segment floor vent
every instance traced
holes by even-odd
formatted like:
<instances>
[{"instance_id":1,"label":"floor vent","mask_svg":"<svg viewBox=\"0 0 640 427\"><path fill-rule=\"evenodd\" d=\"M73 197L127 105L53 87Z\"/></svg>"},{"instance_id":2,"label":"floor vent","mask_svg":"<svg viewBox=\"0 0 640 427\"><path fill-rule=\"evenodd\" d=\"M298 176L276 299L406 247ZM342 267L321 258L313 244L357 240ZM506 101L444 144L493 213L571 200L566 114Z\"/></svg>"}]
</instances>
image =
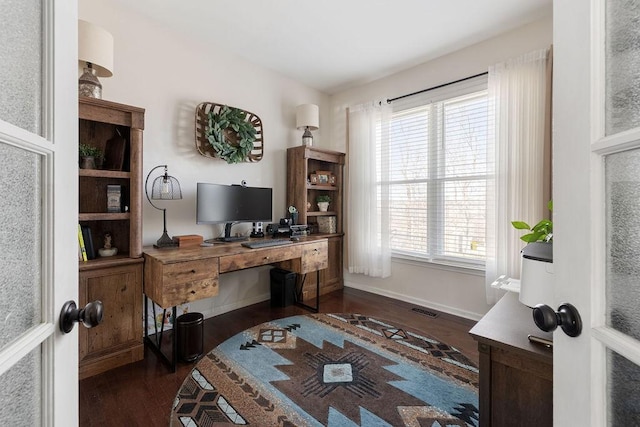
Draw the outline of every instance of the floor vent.
<instances>
[{"instance_id":1,"label":"floor vent","mask_svg":"<svg viewBox=\"0 0 640 427\"><path fill-rule=\"evenodd\" d=\"M432 318L436 318L438 315L438 314L432 311L422 308L415 307L411 309L413 310L411 311L419 312L417 313L423 314Z\"/></svg>"}]
</instances>

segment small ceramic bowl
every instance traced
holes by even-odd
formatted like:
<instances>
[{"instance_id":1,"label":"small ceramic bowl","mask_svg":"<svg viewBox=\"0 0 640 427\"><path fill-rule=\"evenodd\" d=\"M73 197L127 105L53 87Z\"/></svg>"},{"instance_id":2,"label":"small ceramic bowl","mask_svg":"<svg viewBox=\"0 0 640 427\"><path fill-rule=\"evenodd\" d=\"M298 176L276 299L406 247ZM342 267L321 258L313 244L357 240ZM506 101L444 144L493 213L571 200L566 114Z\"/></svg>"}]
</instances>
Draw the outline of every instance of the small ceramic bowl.
<instances>
[{"instance_id":1,"label":"small ceramic bowl","mask_svg":"<svg viewBox=\"0 0 640 427\"><path fill-rule=\"evenodd\" d=\"M117 254L117 248L110 248L108 249L104 248L100 248L98 251L100 256L104 257L113 256Z\"/></svg>"}]
</instances>

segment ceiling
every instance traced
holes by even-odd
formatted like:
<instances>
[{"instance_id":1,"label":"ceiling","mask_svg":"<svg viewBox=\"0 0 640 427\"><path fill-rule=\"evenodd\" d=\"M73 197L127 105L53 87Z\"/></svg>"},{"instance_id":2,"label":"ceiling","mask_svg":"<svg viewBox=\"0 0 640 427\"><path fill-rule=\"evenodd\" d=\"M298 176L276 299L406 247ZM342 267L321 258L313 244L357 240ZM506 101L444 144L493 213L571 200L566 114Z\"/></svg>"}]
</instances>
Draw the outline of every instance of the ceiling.
<instances>
[{"instance_id":1,"label":"ceiling","mask_svg":"<svg viewBox=\"0 0 640 427\"><path fill-rule=\"evenodd\" d=\"M250 61L281 73L314 88L330 94L389 75L495 36L551 14L553 0L278 0L120 0L115 0L164 25L191 37L206 41L217 48L222 47Z\"/></svg>"}]
</instances>

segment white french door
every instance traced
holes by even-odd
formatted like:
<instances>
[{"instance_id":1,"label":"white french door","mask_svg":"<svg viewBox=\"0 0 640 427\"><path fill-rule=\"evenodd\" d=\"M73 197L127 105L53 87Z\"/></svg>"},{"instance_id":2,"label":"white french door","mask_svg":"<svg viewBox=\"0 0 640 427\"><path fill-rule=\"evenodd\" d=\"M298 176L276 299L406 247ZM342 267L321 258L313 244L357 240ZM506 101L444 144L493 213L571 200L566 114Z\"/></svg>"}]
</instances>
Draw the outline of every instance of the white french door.
<instances>
[{"instance_id":1,"label":"white french door","mask_svg":"<svg viewBox=\"0 0 640 427\"><path fill-rule=\"evenodd\" d=\"M560 426L625 426L640 425L640 250L640 26L640 0L562 0L554 2L554 256L556 282L555 303L569 302L578 308L584 324L582 335L571 339L558 329L554 334L554 424Z\"/></svg>"},{"instance_id":2,"label":"white french door","mask_svg":"<svg viewBox=\"0 0 640 427\"><path fill-rule=\"evenodd\" d=\"M58 317L65 300L77 300L78 278L77 263L77 2L46 0L3 0L0 6L0 217L0 388L0 424L20 426L75 426L78 422L77 330L64 336L58 327Z\"/></svg>"}]
</instances>

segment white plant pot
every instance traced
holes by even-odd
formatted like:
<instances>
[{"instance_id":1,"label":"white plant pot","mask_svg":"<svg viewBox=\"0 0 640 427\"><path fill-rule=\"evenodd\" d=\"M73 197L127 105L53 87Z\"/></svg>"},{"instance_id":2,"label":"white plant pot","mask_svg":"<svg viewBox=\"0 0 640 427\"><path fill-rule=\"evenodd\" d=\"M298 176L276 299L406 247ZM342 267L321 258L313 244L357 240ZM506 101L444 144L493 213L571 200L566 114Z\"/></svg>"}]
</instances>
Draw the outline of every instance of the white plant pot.
<instances>
[{"instance_id":1,"label":"white plant pot","mask_svg":"<svg viewBox=\"0 0 640 427\"><path fill-rule=\"evenodd\" d=\"M320 211L323 212L328 212L329 202L318 202L317 204Z\"/></svg>"}]
</instances>

